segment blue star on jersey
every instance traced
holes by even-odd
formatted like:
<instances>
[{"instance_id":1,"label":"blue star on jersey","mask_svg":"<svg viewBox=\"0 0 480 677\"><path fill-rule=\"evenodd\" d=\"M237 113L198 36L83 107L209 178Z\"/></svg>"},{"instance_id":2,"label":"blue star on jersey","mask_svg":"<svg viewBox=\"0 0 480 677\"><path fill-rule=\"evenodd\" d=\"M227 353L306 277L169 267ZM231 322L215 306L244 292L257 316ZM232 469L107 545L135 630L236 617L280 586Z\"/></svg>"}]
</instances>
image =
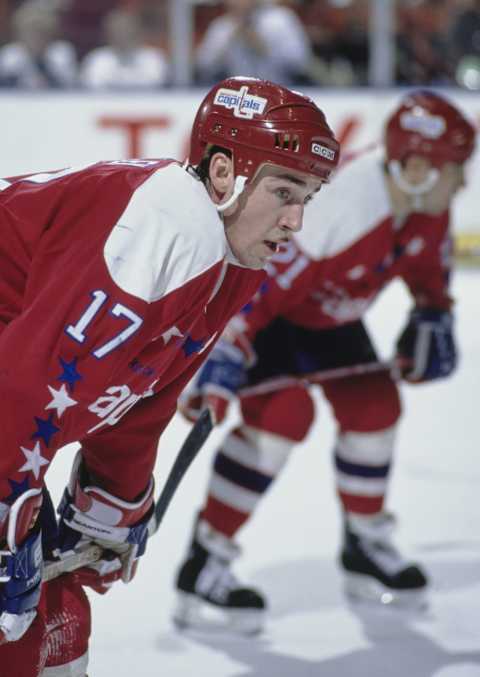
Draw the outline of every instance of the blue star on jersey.
<instances>
[{"instance_id":1,"label":"blue star on jersey","mask_svg":"<svg viewBox=\"0 0 480 677\"><path fill-rule=\"evenodd\" d=\"M186 357L188 357L195 353L200 353L205 344L205 339L201 339L197 341L193 339L190 335L187 335L184 342L183 341L182 348Z\"/></svg>"},{"instance_id":2,"label":"blue star on jersey","mask_svg":"<svg viewBox=\"0 0 480 677\"><path fill-rule=\"evenodd\" d=\"M77 370L76 366L77 358L73 358L69 363L61 358L59 358L63 371L63 373L58 376L56 380L62 381L67 383L72 392L75 386L76 381L82 380L82 377Z\"/></svg>"},{"instance_id":3,"label":"blue star on jersey","mask_svg":"<svg viewBox=\"0 0 480 677\"><path fill-rule=\"evenodd\" d=\"M10 505L14 503L17 498L24 493L29 489L29 481L28 477L24 477L26 478L20 482L8 479L9 484L12 489L12 493L7 497L3 499L6 503Z\"/></svg>"},{"instance_id":4,"label":"blue star on jersey","mask_svg":"<svg viewBox=\"0 0 480 677\"><path fill-rule=\"evenodd\" d=\"M37 431L32 435L32 439L37 438L42 439L47 447L48 447L52 436L61 429L57 427L53 424L53 418L54 414L51 414L48 419L45 420L35 416L34 418L37 425Z\"/></svg>"}]
</instances>

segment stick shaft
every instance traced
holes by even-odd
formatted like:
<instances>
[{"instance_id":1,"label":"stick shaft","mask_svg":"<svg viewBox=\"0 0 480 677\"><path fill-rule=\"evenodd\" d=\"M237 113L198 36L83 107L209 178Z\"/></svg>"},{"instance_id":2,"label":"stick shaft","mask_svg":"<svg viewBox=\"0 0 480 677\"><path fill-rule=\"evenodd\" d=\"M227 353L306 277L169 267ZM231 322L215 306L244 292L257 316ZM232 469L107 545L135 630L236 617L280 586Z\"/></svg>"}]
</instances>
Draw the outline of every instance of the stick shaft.
<instances>
[{"instance_id":1,"label":"stick shaft","mask_svg":"<svg viewBox=\"0 0 480 677\"><path fill-rule=\"evenodd\" d=\"M202 412L187 436L177 456L168 476L160 496L155 506L155 510L153 518L155 524L152 525L153 533L157 530L170 503L184 475L194 459L198 454L206 441L213 427L213 422L210 411L208 408Z\"/></svg>"},{"instance_id":2,"label":"stick shaft","mask_svg":"<svg viewBox=\"0 0 480 677\"><path fill-rule=\"evenodd\" d=\"M316 384L321 384L329 381L383 371L395 374L395 361L379 361L342 367L308 373L296 376L275 377L261 382L259 384L242 388L239 392L239 396L244 397L264 394L289 387L302 386L306 386Z\"/></svg>"},{"instance_id":3,"label":"stick shaft","mask_svg":"<svg viewBox=\"0 0 480 677\"><path fill-rule=\"evenodd\" d=\"M59 560L45 563L42 579L43 582L47 582L56 578L62 574L68 573L82 567L93 563L99 560L102 555L102 548L98 545L92 545L81 552L76 553Z\"/></svg>"},{"instance_id":4,"label":"stick shaft","mask_svg":"<svg viewBox=\"0 0 480 677\"><path fill-rule=\"evenodd\" d=\"M213 427L213 423L209 410L205 409L202 413L187 436L178 453L156 505L149 528L150 536L157 531L168 507L186 471L203 446ZM379 361L318 371L302 375L281 377L268 379L256 385L243 388L238 392L241 397L246 397L269 393L283 388L304 385L321 384L329 381L383 371L388 371L395 375L395 360L383 362ZM76 553L62 560L49 563L45 566L43 577L44 581L52 580L63 573L69 572L99 560L103 551L99 546L93 545L81 553Z\"/></svg>"}]
</instances>

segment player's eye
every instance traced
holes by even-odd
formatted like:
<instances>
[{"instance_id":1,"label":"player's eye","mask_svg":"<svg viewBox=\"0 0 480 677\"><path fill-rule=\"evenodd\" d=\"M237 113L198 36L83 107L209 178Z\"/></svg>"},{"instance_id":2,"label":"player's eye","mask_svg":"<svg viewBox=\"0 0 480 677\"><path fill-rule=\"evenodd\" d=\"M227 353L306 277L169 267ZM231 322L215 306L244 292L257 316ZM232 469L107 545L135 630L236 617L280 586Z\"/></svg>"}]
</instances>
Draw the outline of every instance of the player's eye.
<instances>
[{"instance_id":1,"label":"player's eye","mask_svg":"<svg viewBox=\"0 0 480 677\"><path fill-rule=\"evenodd\" d=\"M304 204L305 206L309 204L314 198L320 190L320 188L313 193L306 196L304 200Z\"/></svg>"},{"instance_id":2,"label":"player's eye","mask_svg":"<svg viewBox=\"0 0 480 677\"><path fill-rule=\"evenodd\" d=\"M278 188L276 191L277 196L282 200L285 201L289 201L291 197L291 194L289 189L285 188Z\"/></svg>"}]
</instances>

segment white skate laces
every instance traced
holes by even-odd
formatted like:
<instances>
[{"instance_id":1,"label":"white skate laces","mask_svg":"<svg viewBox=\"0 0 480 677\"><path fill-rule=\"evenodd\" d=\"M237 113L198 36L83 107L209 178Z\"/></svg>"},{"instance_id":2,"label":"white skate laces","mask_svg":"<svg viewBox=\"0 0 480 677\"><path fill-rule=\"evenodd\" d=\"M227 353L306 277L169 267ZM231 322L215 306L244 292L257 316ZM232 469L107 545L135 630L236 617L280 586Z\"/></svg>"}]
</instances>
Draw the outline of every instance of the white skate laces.
<instances>
[{"instance_id":1,"label":"white skate laces","mask_svg":"<svg viewBox=\"0 0 480 677\"><path fill-rule=\"evenodd\" d=\"M239 582L230 570L231 562L241 554L239 546L222 534L216 531L204 520L200 520L197 526L196 537L197 542L210 553L206 563L199 575L195 587L197 593L207 597L220 604L225 603L231 590L239 587Z\"/></svg>"},{"instance_id":2,"label":"white skate laces","mask_svg":"<svg viewBox=\"0 0 480 677\"><path fill-rule=\"evenodd\" d=\"M255 634L262 629L264 622L265 603L262 595L253 588L246 587L240 583L230 569L231 563L240 553L239 547L230 539L214 529L204 520L199 520L189 554L180 569L177 579L177 605L173 615L174 624L179 628L205 632L244 634Z\"/></svg>"},{"instance_id":3,"label":"white skate laces","mask_svg":"<svg viewBox=\"0 0 480 677\"><path fill-rule=\"evenodd\" d=\"M426 601L427 579L421 568L414 563L405 559L390 540L395 522L392 514L382 512L375 515L368 516L346 513L345 538L340 560L345 577L345 592L352 599L414 609L424 608Z\"/></svg>"},{"instance_id":4,"label":"white skate laces","mask_svg":"<svg viewBox=\"0 0 480 677\"><path fill-rule=\"evenodd\" d=\"M390 513L383 512L372 516L355 515L351 513L347 515L347 522L351 530L361 541L362 549L369 558L390 576L393 576L403 569L409 566L409 562L403 558L391 540L395 527L395 517Z\"/></svg>"}]
</instances>

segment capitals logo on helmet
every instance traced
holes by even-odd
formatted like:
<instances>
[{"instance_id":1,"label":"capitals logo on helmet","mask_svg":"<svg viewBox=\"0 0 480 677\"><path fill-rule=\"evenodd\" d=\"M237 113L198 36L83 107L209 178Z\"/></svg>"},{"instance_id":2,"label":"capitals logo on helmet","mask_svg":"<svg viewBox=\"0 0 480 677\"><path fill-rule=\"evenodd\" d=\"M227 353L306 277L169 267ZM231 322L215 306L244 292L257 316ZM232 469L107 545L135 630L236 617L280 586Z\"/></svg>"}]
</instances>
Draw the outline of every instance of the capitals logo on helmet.
<instances>
[{"instance_id":1,"label":"capitals logo on helmet","mask_svg":"<svg viewBox=\"0 0 480 677\"><path fill-rule=\"evenodd\" d=\"M200 164L208 149L213 145L228 149L232 154L235 173L251 180L263 164L272 163L313 175L327 182L339 161L339 146L322 112L310 98L271 82L254 78L234 77L221 82L211 89L204 99L197 113L192 129L189 161L194 166Z\"/></svg>"},{"instance_id":2,"label":"capitals logo on helmet","mask_svg":"<svg viewBox=\"0 0 480 677\"><path fill-rule=\"evenodd\" d=\"M389 161L401 162L413 154L425 157L430 161L433 167L440 168L447 162L462 164L470 157L474 149L476 132L473 126L454 105L438 94L430 91L419 90L408 95L387 122L385 136L387 157Z\"/></svg>"}]
</instances>

